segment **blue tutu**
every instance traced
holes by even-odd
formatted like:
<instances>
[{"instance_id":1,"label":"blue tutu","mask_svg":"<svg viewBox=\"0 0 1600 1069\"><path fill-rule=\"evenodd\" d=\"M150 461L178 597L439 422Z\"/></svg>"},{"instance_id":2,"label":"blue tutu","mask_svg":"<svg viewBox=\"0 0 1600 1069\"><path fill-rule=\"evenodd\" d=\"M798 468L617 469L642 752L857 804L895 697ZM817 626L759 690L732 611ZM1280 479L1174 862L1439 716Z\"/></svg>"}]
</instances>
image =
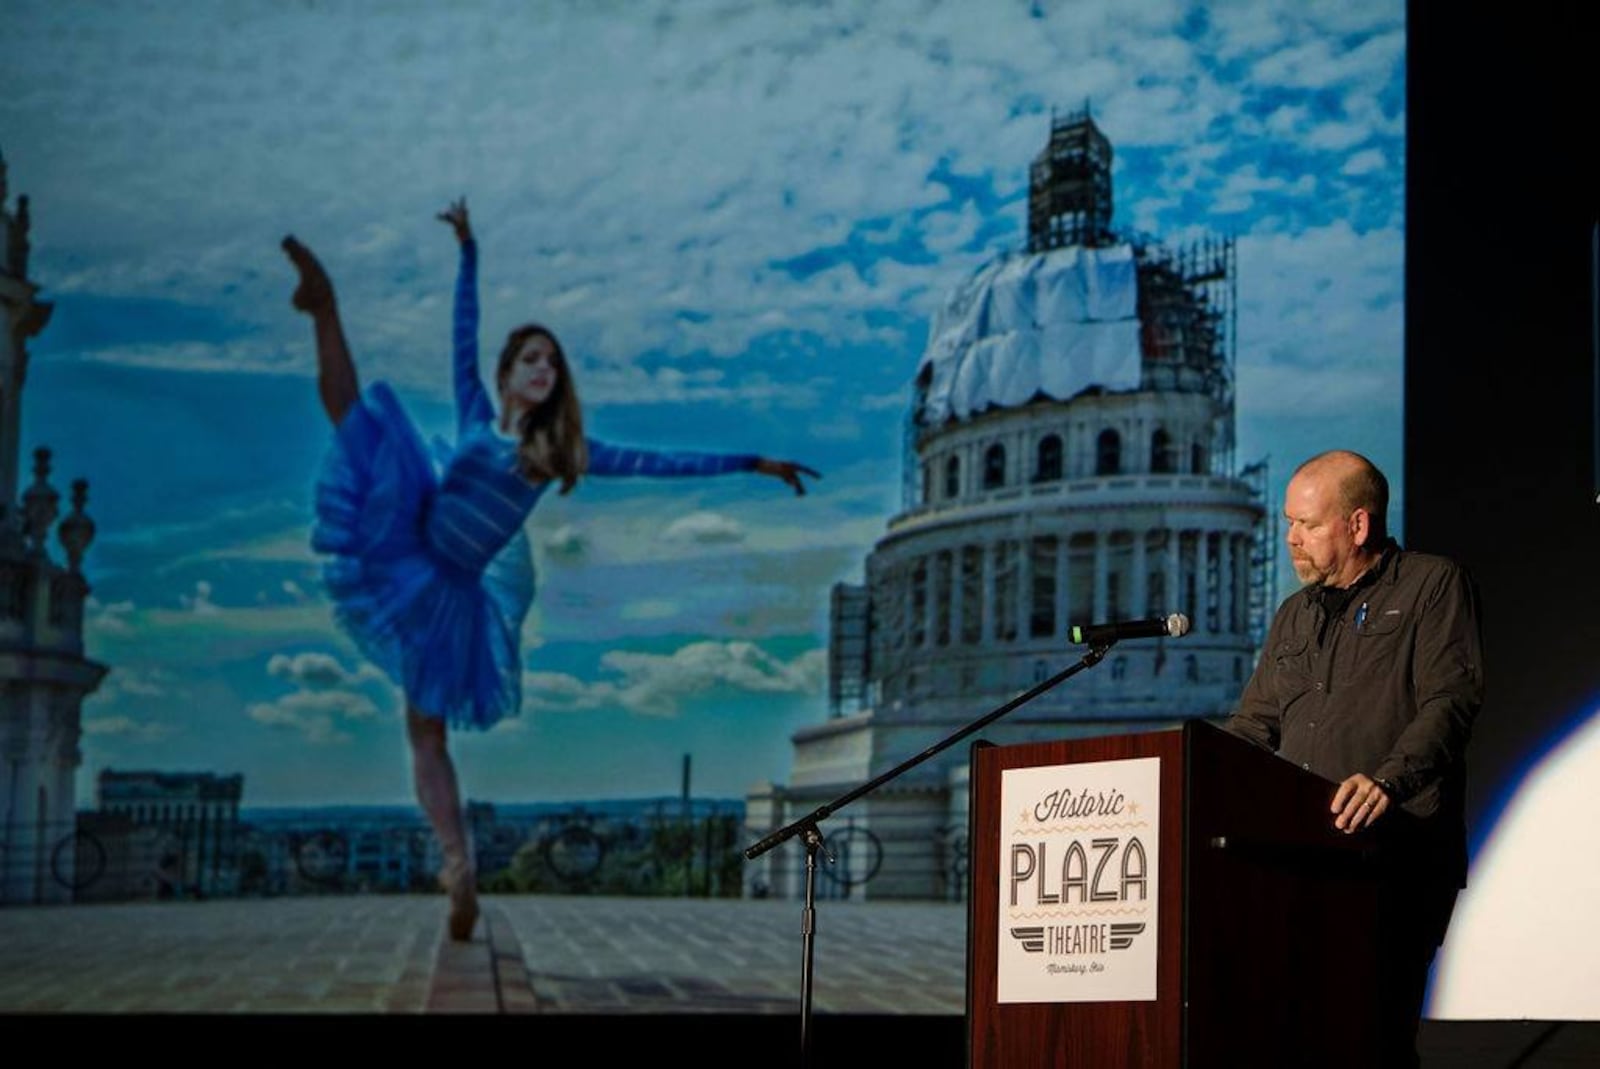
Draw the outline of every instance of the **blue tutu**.
<instances>
[{"instance_id":1,"label":"blue tutu","mask_svg":"<svg viewBox=\"0 0 1600 1069\"><path fill-rule=\"evenodd\" d=\"M413 709L459 728L486 729L519 709L521 697L520 632L535 593L531 550L521 525L532 499L502 520L483 553L465 554L438 534L435 513L440 511L441 481L459 456L446 447L438 467L394 392L382 382L373 385L341 420L315 486L312 547L325 557L322 574L339 623L367 657L402 688Z\"/></svg>"}]
</instances>

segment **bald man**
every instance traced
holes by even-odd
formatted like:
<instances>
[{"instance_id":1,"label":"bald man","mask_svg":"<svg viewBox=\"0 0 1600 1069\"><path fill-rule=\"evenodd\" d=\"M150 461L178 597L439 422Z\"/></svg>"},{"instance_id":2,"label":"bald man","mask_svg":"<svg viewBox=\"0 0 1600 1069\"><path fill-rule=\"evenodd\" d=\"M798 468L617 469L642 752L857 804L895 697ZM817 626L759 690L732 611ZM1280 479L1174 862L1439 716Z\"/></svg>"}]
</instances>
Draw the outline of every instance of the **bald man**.
<instances>
[{"instance_id":1,"label":"bald man","mask_svg":"<svg viewBox=\"0 0 1600 1069\"><path fill-rule=\"evenodd\" d=\"M1464 755L1483 694L1480 615L1475 585L1464 570L1445 558L1402 550L1387 532L1388 480L1366 457L1342 449L1315 456L1296 469L1285 492L1284 513L1291 562L1304 587L1279 606L1255 670L1225 728L1333 782L1329 820L1348 834L1379 824L1398 806L1417 819L1403 856L1403 871L1392 872L1381 895L1380 946L1387 962L1380 983L1383 1066L1416 1066L1415 1040L1430 966L1465 880Z\"/></svg>"}]
</instances>

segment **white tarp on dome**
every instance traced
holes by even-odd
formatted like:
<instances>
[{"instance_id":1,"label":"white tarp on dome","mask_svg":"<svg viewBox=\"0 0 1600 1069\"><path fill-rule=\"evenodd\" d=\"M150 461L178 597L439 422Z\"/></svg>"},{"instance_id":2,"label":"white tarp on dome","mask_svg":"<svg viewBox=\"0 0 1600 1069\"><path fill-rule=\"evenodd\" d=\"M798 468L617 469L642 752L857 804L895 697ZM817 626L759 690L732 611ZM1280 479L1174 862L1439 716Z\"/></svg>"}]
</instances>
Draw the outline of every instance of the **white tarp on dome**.
<instances>
[{"instance_id":1,"label":"white tarp on dome","mask_svg":"<svg viewBox=\"0 0 1600 1069\"><path fill-rule=\"evenodd\" d=\"M1040 394L1063 401L1093 384L1112 390L1138 388L1141 369L1136 301L1136 273L1131 245L1091 249L1072 247L1034 255L1007 254L986 264L953 291L934 318L927 349L919 366L919 380L932 369L921 411L924 422L939 423L951 417L964 419L991 406L1020 405Z\"/></svg>"}]
</instances>

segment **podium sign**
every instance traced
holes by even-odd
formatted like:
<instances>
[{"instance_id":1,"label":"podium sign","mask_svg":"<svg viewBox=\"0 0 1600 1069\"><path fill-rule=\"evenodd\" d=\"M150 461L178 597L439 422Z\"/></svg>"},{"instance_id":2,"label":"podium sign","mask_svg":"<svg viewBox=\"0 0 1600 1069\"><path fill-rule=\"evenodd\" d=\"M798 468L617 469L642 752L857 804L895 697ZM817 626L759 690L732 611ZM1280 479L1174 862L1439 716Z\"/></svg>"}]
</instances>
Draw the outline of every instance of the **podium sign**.
<instances>
[{"instance_id":1,"label":"podium sign","mask_svg":"<svg viewBox=\"0 0 1600 1069\"><path fill-rule=\"evenodd\" d=\"M998 1002L1005 1003L1155 1000L1157 993L1160 809L1160 758L1145 758L1005 769L1001 776L998 946Z\"/></svg>"},{"instance_id":2,"label":"podium sign","mask_svg":"<svg viewBox=\"0 0 1600 1069\"><path fill-rule=\"evenodd\" d=\"M1364 993L1379 970L1377 910L1382 836L1337 832L1328 809L1335 785L1201 720L1178 729L1006 746L978 742L972 749L967 1003L969 1067L1016 1069L1093 1066L1097 1069L1163 1069L1187 1066L1344 1066L1363 1063L1376 1038L1376 1002Z\"/></svg>"}]
</instances>

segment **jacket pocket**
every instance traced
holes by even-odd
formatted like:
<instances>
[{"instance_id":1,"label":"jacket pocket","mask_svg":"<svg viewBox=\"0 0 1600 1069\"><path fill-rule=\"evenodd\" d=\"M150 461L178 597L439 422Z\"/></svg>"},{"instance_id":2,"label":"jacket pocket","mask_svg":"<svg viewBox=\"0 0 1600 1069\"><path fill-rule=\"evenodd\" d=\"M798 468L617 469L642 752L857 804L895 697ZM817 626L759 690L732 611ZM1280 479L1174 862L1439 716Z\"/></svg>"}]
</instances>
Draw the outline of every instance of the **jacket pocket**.
<instances>
[{"instance_id":1,"label":"jacket pocket","mask_svg":"<svg viewBox=\"0 0 1600 1069\"><path fill-rule=\"evenodd\" d=\"M1273 659L1276 670L1274 674L1274 694L1280 709L1287 711L1294 701L1312 689L1315 677L1314 656L1308 636L1282 640L1273 650Z\"/></svg>"},{"instance_id":2,"label":"jacket pocket","mask_svg":"<svg viewBox=\"0 0 1600 1069\"><path fill-rule=\"evenodd\" d=\"M1359 625L1348 633L1353 656L1341 656L1337 667L1337 684L1361 683L1371 687L1375 681L1389 679L1403 661L1403 654L1411 630L1406 626L1409 614L1403 609L1377 609L1370 611Z\"/></svg>"}]
</instances>

